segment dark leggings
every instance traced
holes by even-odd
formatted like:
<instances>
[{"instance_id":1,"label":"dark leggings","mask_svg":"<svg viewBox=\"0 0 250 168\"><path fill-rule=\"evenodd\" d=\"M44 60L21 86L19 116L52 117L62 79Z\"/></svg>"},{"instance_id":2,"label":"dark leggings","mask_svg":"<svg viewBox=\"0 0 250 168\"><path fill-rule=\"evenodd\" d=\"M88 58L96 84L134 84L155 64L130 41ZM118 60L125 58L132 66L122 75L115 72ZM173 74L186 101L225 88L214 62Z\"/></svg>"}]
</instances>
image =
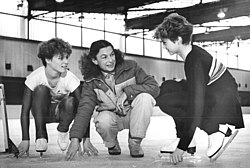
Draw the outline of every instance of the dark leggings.
<instances>
[{"instance_id":1,"label":"dark leggings","mask_svg":"<svg viewBox=\"0 0 250 168\"><path fill-rule=\"evenodd\" d=\"M156 99L157 104L156 105L165 113L173 117L173 121L174 120L176 125L177 137L182 138L186 133L187 135L187 127L191 126L191 121L190 116L187 112L187 93L185 90L185 81L178 82L173 80L166 80L161 86L161 90L160 94Z\"/></svg>"},{"instance_id":2,"label":"dark leggings","mask_svg":"<svg viewBox=\"0 0 250 168\"><path fill-rule=\"evenodd\" d=\"M238 98L237 86L233 78L229 73L225 73L223 76L211 85L207 86L206 88L204 100L204 105L202 114L198 120L192 111L188 110L189 106L188 91L186 81L184 80L180 82L170 80L163 83L160 88L160 95L156 99L157 104L163 112L172 116L175 122L176 126L177 133L177 137L182 138L182 141L180 147L184 149L191 140L192 137L190 137L195 131L193 126L194 122L199 121L199 125L195 125L203 130L209 135L219 130L219 124L228 124L233 125L237 128L244 128L244 124L241 110L240 105Z\"/></svg>"},{"instance_id":3,"label":"dark leggings","mask_svg":"<svg viewBox=\"0 0 250 168\"><path fill-rule=\"evenodd\" d=\"M59 123L57 129L58 131L62 132L66 132L69 130L69 126L73 120L75 115L76 108L76 103L74 97L68 96L64 98L58 103L51 103L51 99L50 90L48 87L41 85L37 87L33 90L32 97L32 113L34 117L36 130L36 139L40 138L44 138L48 140L48 138L46 126L47 123L51 123L55 122Z\"/></svg>"}]
</instances>

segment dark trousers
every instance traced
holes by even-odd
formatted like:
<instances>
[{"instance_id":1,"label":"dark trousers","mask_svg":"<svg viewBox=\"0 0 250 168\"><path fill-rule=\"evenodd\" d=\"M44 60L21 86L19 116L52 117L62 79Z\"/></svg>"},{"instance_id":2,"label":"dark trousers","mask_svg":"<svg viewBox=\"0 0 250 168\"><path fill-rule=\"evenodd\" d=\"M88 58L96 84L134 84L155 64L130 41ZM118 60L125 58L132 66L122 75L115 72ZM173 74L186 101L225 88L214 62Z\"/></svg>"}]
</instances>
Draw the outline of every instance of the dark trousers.
<instances>
[{"instance_id":1,"label":"dark trousers","mask_svg":"<svg viewBox=\"0 0 250 168\"><path fill-rule=\"evenodd\" d=\"M76 107L76 102L74 98L75 97L68 96L62 99L60 102L56 103L51 103L51 99L50 90L48 87L41 85L37 87L33 90L32 97L32 113L35 121L36 133L36 139L40 138L44 138L48 140L48 138L46 126L47 123L52 123L54 122L59 123L57 129L58 131L62 132L66 132L69 130L69 126L73 120L75 115Z\"/></svg>"},{"instance_id":2,"label":"dark trousers","mask_svg":"<svg viewBox=\"0 0 250 168\"><path fill-rule=\"evenodd\" d=\"M160 94L156 99L156 105L165 113L173 117L173 119L175 122L177 134L177 137L180 138L187 134L187 127L191 127L191 116L187 113L186 108L187 110L187 93L185 90L185 82L184 80L179 82L172 80L167 80L160 86L161 90Z\"/></svg>"}]
</instances>

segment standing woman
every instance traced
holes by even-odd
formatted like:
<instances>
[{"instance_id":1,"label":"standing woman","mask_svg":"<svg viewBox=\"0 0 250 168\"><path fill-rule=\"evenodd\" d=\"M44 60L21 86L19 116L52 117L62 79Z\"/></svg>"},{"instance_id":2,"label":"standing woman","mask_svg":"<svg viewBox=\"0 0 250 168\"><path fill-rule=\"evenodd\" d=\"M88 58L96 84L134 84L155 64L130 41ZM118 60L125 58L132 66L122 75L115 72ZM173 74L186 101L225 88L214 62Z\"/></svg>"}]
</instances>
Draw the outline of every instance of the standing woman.
<instances>
[{"instance_id":1,"label":"standing woman","mask_svg":"<svg viewBox=\"0 0 250 168\"><path fill-rule=\"evenodd\" d=\"M179 15L176 13L172 13L166 17L163 21L155 30L154 38L161 40L168 51L171 55L178 54L184 61L184 68L186 77L186 81L181 83L173 82L171 87L176 89L168 89L167 80L165 83L166 88L161 88L161 94L157 99L157 103L161 110L173 117L176 124L177 134L179 141L176 149L170 156L170 162L175 164L182 161L183 159L182 155L187 149L193 137L196 127L198 127L205 131L208 135L209 141L207 152L207 156L213 160L219 157L224 150L223 143L226 137L230 138L229 143L231 142L237 133L239 128L244 128L243 118L237 89L237 85L233 77L224 65L214 58L205 50L191 43L193 29L193 25L188 22L184 17Z\"/></svg>"}]
</instances>

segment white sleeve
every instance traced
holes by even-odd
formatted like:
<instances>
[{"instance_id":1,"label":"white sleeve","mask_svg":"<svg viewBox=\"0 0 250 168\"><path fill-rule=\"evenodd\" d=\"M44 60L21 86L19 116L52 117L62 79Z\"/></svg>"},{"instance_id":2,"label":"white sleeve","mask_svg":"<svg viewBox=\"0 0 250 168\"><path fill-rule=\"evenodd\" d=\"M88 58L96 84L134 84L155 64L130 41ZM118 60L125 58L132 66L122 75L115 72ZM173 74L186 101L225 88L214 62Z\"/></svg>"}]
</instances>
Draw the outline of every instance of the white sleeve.
<instances>
[{"instance_id":1,"label":"white sleeve","mask_svg":"<svg viewBox=\"0 0 250 168\"><path fill-rule=\"evenodd\" d=\"M33 91L37 85L37 82L38 78L37 80L38 75L36 75L33 73L32 73L26 77L25 84L29 89Z\"/></svg>"},{"instance_id":2,"label":"white sleeve","mask_svg":"<svg viewBox=\"0 0 250 168\"><path fill-rule=\"evenodd\" d=\"M42 84L46 86L47 86L46 78L44 72L44 67L41 67L37 69L30 74L26 77L25 84L29 89L33 91L37 86Z\"/></svg>"}]
</instances>

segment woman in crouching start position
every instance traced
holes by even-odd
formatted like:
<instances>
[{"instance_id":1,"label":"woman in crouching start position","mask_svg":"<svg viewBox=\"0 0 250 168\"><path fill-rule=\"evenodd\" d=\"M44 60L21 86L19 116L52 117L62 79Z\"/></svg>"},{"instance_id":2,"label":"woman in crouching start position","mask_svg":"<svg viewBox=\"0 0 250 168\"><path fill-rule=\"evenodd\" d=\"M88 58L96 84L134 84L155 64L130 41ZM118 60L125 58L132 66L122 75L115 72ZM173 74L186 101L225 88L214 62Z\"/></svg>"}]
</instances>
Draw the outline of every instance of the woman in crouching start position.
<instances>
[{"instance_id":1,"label":"woman in crouching start position","mask_svg":"<svg viewBox=\"0 0 250 168\"><path fill-rule=\"evenodd\" d=\"M175 143L177 146L170 156L170 162L175 164L183 160L183 153L188 150L189 147L194 147L191 142L197 126L208 134L209 141L207 152L207 156L213 161L217 159L236 135L239 128L244 128L243 118L238 94L236 81L224 65L202 48L191 43L193 29L193 25L188 22L184 17L179 15L176 13L172 13L166 17L163 21L155 30L154 38L161 40L170 54L178 54L184 61L184 68L186 79L180 82L174 81L166 81L162 84L160 96L156 100L158 105L162 111L172 116L176 124L177 134L177 139ZM225 137L230 137L227 142Z\"/></svg>"},{"instance_id":2,"label":"woman in crouching start position","mask_svg":"<svg viewBox=\"0 0 250 168\"><path fill-rule=\"evenodd\" d=\"M80 81L73 73L68 70L68 59L72 52L71 45L59 38L54 38L48 41L42 42L39 46L38 56L42 61L43 65L28 75L25 81L25 88L24 92L21 112L21 116L22 140L18 147L20 155L29 154L30 140L29 132L30 118L30 109L34 118L36 130L36 143L35 147L37 152L41 154L47 150L48 144L48 136L46 126L47 123L59 122L57 129L58 131L58 137L57 141L59 146L62 151L66 150L69 142L68 133L69 127L74 118L80 97L80 89L79 91ZM83 139L83 152L97 153L97 150L94 148L89 139L89 128Z\"/></svg>"}]
</instances>

